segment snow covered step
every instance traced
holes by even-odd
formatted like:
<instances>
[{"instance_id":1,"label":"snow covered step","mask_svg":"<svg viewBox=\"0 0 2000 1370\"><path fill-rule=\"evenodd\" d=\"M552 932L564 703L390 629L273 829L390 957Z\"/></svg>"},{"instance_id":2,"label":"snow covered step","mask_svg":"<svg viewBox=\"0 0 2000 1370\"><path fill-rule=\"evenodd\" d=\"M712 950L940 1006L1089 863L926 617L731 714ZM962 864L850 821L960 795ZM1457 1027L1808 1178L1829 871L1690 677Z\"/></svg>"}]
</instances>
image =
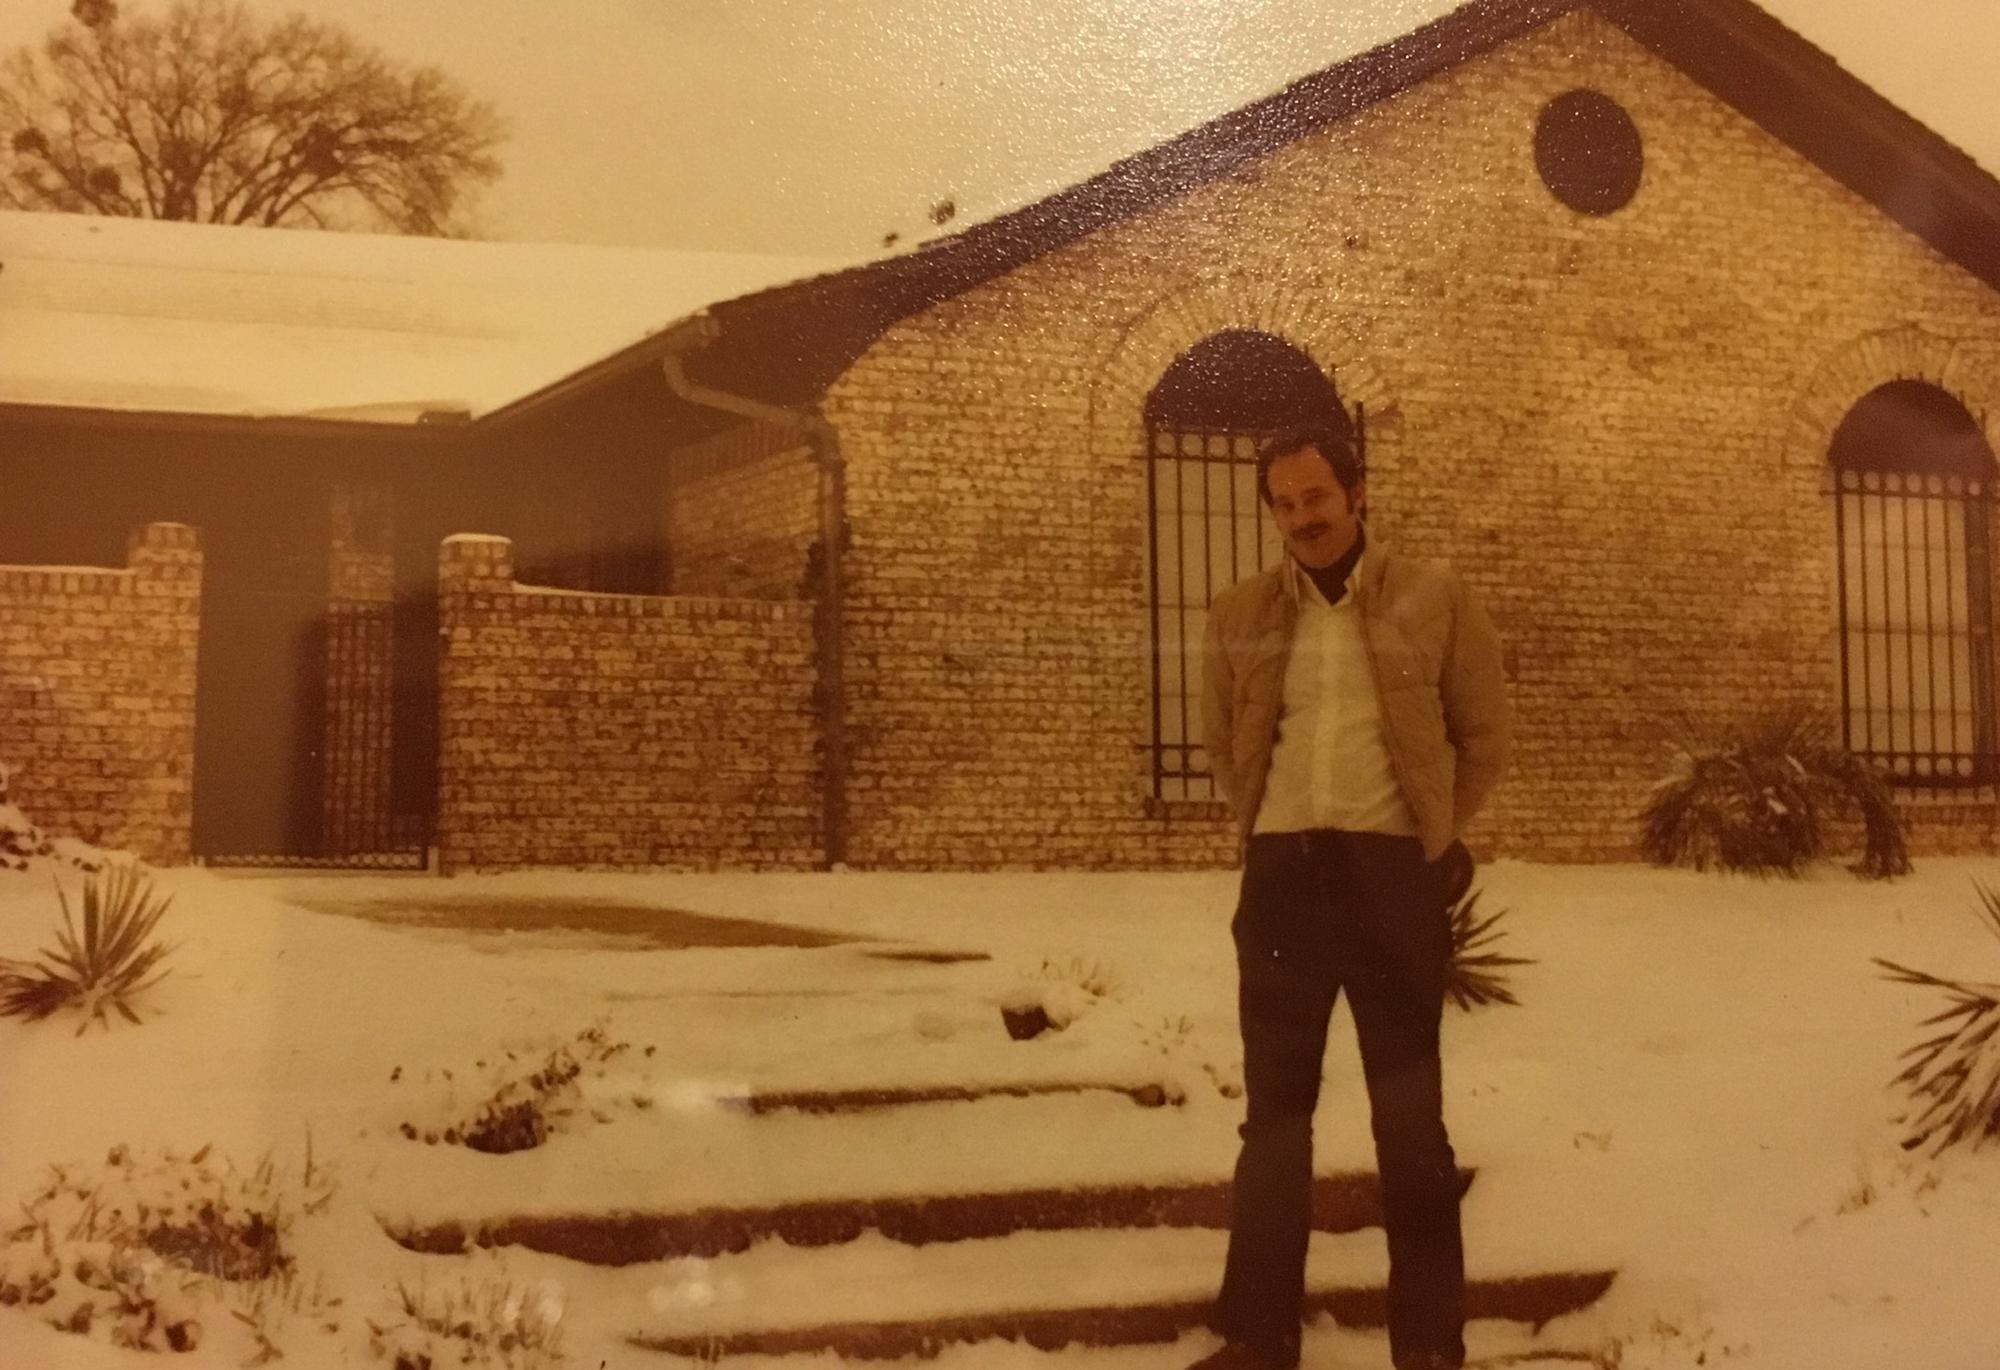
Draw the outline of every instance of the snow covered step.
<instances>
[{"instance_id":1,"label":"snow covered step","mask_svg":"<svg viewBox=\"0 0 2000 1370\"><path fill-rule=\"evenodd\" d=\"M807 1328L685 1335L641 1334L630 1339L633 1346L708 1363L728 1356L832 1353L843 1359L891 1359L933 1356L944 1345L1003 1339L1051 1352L1070 1346L1107 1347L1169 1343L1206 1325L1213 1296L1198 1299L1134 1304L1017 1309L990 1314L879 1323L829 1323ZM1538 1328L1557 1317L1592 1305L1611 1287L1614 1272L1584 1272L1496 1281L1471 1280L1466 1289L1470 1319L1506 1319ZM1304 1305L1308 1318L1324 1314L1346 1328L1385 1328L1387 1290L1380 1287L1309 1287ZM1508 1363L1526 1366L1598 1362L1579 1353Z\"/></svg>"},{"instance_id":2,"label":"snow covered step","mask_svg":"<svg viewBox=\"0 0 2000 1370\"><path fill-rule=\"evenodd\" d=\"M501 1156L395 1138L378 1149L378 1166L368 1181L378 1214L396 1227L422 1227L495 1215L538 1216L778 1206L832 1197L882 1199L1010 1190L1202 1183L1228 1175L1238 1148L1236 1105L1143 1109L1122 1095L1100 1092L929 1103L857 1113L752 1112L721 1100L733 1092L718 1084L719 1095L679 1100L664 1096L652 1109L611 1113L605 1123L576 1117L540 1147ZM1363 1140L1359 1151L1334 1143L1320 1151L1328 1171L1372 1166Z\"/></svg>"},{"instance_id":3,"label":"snow covered step","mask_svg":"<svg viewBox=\"0 0 2000 1370\"><path fill-rule=\"evenodd\" d=\"M631 981L603 991L616 1017L615 1035L635 1046L612 1073L635 1088L685 1086L740 1093L745 1084L772 1090L860 1090L887 1085L940 1085L1035 1080L1165 1086L1179 1064L1192 1085L1207 1083L1196 1064L1173 1061L1161 1048L1140 1041L1143 1031L1122 1007L1102 1009L1065 1029L1021 1041L1011 1038L1000 1004L1017 976L976 966L943 968L874 961L855 956L807 970L779 968L758 979L757 968L717 969L706 981L671 963L646 980L630 971ZM542 1016L552 1036L573 1034L576 1028L553 1012Z\"/></svg>"},{"instance_id":4,"label":"snow covered step","mask_svg":"<svg viewBox=\"0 0 2000 1370\"><path fill-rule=\"evenodd\" d=\"M838 1089L753 1089L742 1102L753 1115L787 1110L816 1114L860 1111L943 1102L969 1102L991 1098L1024 1098L1036 1096L1099 1093L1122 1095L1142 1107L1157 1108L1169 1103L1165 1088L1157 1082L1135 1084L1058 1080L1021 1080L968 1084L873 1086Z\"/></svg>"},{"instance_id":5,"label":"snow covered step","mask_svg":"<svg viewBox=\"0 0 2000 1370\"><path fill-rule=\"evenodd\" d=\"M849 1243L869 1232L912 1247L990 1239L1014 1233L1090 1229L1227 1229L1231 1209L1227 1181L1166 1185L1124 1184L891 1197L830 1198L777 1205L696 1208L682 1211L510 1216L419 1226L384 1225L405 1248L435 1254L458 1254L476 1247L517 1246L599 1265L629 1265L689 1256L706 1257L741 1251L772 1237L798 1249ZM1313 1226L1322 1233L1351 1232L1381 1224L1379 1188L1373 1173L1352 1172L1318 1177L1314 1184ZM1474 1174L1465 1171L1460 1182L1469 1187Z\"/></svg>"},{"instance_id":6,"label":"snow covered step","mask_svg":"<svg viewBox=\"0 0 2000 1370\"><path fill-rule=\"evenodd\" d=\"M645 1320L629 1334L634 1346L690 1357L823 1353L863 1359L932 1354L943 1344L1009 1337L1046 1350L1069 1344L1106 1346L1170 1341L1202 1324L1211 1309L1227 1235L1205 1230L1033 1233L918 1250L869 1237L833 1252L810 1252L770 1243L722 1261L676 1261L655 1267L628 1288L646 1303ZM1380 1327L1386 1318L1385 1258L1379 1234L1315 1238L1308 1267L1308 1309L1351 1327ZM1608 1270L1540 1273L1493 1267L1476 1271L1468 1289L1468 1315L1540 1325L1599 1299L1615 1277Z\"/></svg>"}]
</instances>

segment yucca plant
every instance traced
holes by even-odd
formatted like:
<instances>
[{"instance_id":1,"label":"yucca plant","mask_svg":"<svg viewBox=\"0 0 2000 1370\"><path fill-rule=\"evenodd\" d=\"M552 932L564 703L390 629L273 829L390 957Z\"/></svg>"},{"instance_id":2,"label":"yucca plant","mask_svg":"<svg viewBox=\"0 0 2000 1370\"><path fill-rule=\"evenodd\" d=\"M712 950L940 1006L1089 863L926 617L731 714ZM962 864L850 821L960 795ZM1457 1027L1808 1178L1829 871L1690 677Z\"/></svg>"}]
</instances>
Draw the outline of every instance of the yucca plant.
<instances>
[{"instance_id":1,"label":"yucca plant","mask_svg":"<svg viewBox=\"0 0 2000 1370\"><path fill-rule=\"evenodd\" d=\"M155 893L150 876L136 863L116 865L85 879L81 895L82 927L59 881L56 887L63 918L56 949L42 951L37 962L0 962L0 1015L41 1019L72 1006L84 1015L79 1034L94 1021L108 1027L113 1009L133 1024L141 1022L132 1001L166 975L165 961L173 948L157 939L157 929L172 897Z\"/></svg>"},{"instance_id":2,"label":"yucca plant","mask_svg":"<svg viewBox=\"0 0 2000 1370\"><path fill-rule=\"evenodd\" d=\"M1504 980L1509 967L1535 964L1531 959L1502 954L1490 949L1507 934L1497 926L1506 911L1502 909L1482 918L1478 910L1479 892L1468 892L1451 911L1452 953L1447 982L1447 996L1463 1011L1491 1004L1519 1004Z\"/></svg>"},{"instance_id":3,"label":"yucca plant","mask_svg":"<svg viewBox=\"0 0 2000 1370\"><path fill-rule=\"evenodd\" d=\"M2000 986L1942 978L1879 957L1873 959L1890 981L1942 992L1947 1006L1921 1022L1920 1027L1940 1029L1901 1054L1908 1065L1892 1082L1908 1096L1906 1149L1933 1146L1939 1150L1968 1140L1974 1147L2000 1132ZM2000 936L2000 895L1978 882L1973 883L1981 905L1980 916L1989 930Z\"/></svg>"},{"instance_id":4,"label":"yucca plant","mask_svg":"<svg viewBox=\"0 0 2000 1370\"><path fill-rule=\"evenodd\" d=\"M1910 867L1901 822L1889 787L1873 766L1842 747L1825 718L1799 707L1745 727L1706 733L1683 724L1676 732L1683 759L1676 772L1657 786L1641 813L1641 850L1654 864L1793 876L1827 849L1830 822L1844 814L1859 814L1865 833L1864 853L1852 869L1863 878L1887 878L1908 873Z\"/></svg>"}]
</instances>

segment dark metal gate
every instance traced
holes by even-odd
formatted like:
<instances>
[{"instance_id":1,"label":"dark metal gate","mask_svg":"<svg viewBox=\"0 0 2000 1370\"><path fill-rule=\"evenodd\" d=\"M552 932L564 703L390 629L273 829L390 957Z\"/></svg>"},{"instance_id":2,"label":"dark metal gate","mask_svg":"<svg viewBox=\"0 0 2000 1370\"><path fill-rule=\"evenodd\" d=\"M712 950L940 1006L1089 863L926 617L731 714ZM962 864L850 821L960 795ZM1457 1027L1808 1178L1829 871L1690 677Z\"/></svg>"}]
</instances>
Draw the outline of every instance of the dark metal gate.
<instances>
[{"instance_id":1,"label":"dark metal gate","mask_svg":"<svg viewBox=\"0 0 2000 1370\"><path fill-rule=\"evenodd\" d=\"M321 853L329 863L382 868L423 868L429 840L427 812L397 809L394 776L395 603L391 602L334 603L321 621L319 633L325 681L321 768Z\"/></svg>"},{"instance_id":2,"label":"dark metal gate","mask_svg":"<svg viewBox=\"0 0 2000 1370\"><path fill-rule=\"evenodd\" d=\"M397 779L399 612L396 602L329 599L325 503L308 495L245 491L204 529L205 567L197 670L193 849L198 860L212 865L423 870L427 865L432 823L429 793Z\"/></svg>"}]
</instances>

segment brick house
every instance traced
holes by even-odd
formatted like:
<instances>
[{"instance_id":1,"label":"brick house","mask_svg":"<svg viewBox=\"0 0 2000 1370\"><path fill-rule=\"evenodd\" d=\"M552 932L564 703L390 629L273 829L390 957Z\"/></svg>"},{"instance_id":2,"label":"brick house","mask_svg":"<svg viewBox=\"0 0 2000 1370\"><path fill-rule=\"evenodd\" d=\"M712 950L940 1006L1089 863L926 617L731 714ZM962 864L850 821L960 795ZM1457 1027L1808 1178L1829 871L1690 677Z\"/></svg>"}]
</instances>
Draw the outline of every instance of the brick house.
<instances>
[{"instance_id":1,"label":"brick house","mask_svg":"<svg viewBox=\"0 0 2000 1370\"><path fill-rule=\"evenodd\" d=\"M1824 710L1897 778L1918 851L1993 851L2000 833L1993 614L1993 446L2000 429L2000 183L1746 0L1477 0L1434 24L1114 166L1089 182L901 257L723 301L652 337L620 380L646 403L647 441L622 433L638 518L661 531L647 594L551 588L523 540L451 539L438 561L437 838L447 869L517 865L1204 866L1231 862L1235 845L1186 716L1207 595L1276 554L1249 483L1248 448L1287 408L1336 394L1366 440L1374 530L1405 550L1454 562L1501 622L1520 727L1517 767L1475 836L1484 851L1556 860L1630 859L1636 807L1669 762L1671 730L1805 703ZM604 383L602 367L568 392L580 404Z\"/></svg>"},{"instance_id":2,"label":"brick house","mask_svg":"<svg viewBox=\"0 0 2000 1370\"><path fill-rule=\"evenodd\" d=\"M1918 851L1992 851L1996 834L1991 481L2000 405L2000 184L1752 4L1499 1L1478 4L1134 158L1079 186L908 259L718 307L704 374L823 412L839 437L851 538L844 578L847 858L861 865L1223 864L1233 852L1182 715L1206 595L1260 558L1242 436L1257 415L1230 412L1229 395L1253 392L1282 408L1303 357L1365 424L1375 529L1405 550L1453 561L1502 623L1521 723L1517 767L1477 834L1484 849L1555 860L1631 859L1635 811L1670 760L1669 730L1681 720L1724 723L1800 700L1826 711L1898 778ZM786 369L768 363L793 336L842 339Z\"/></svg>"},{"instance_id":3,"label":"brick house","mask_svg":"<svg viewBox=\"0 0 2000 1370\"><path fill-rule=\"evenodd\" d=\"M667 588L664 448L701 435L664 406L656 352L666 322L712 299L808 273L817 263L732 256L460 242L0 212L0 588L0 756L15 769L15 798L44 826L174 861L422 866L435 840L438 784L439 544L452 533L506 534L522 578L573 592L549 605L620 603Z\"/></svg>"}]
</instances>

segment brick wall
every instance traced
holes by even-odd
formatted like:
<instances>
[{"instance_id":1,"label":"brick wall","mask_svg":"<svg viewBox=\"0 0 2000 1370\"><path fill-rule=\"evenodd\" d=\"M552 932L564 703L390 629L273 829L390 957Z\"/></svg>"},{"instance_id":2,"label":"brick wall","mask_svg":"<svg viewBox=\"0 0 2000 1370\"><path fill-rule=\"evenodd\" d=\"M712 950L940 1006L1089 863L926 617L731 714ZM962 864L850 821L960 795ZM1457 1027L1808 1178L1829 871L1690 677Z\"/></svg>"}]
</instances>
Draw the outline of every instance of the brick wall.
<instances>
[{"instance_id":1,"label":"brick wall","mask_svg":"<svg viewBox=\"0 0 2000 1370\"><path fill-rule=\"evenodd\" d=\"M1831 509L1821 486L1827 442L1840 415L1873 386L1907 374L1937 379L1991 424L2000 421L2000 297L1594 14L1575 13L1148 213L1108 228L892 328L833 388L827 403L850 465L849 709L854 757L852 860L896 866L1217 864L1234 855L1226 824L1212 806L1149 803L1139 749L1148 737L1144 397L1180 352L1223 328L1267 329L1310 353L1370 415L1372 523L1380 540L1455 564L1502 624L1520 727L1516 768L1473 836L1483 849L1558 861L1631 858L1635 811L1670 759L1665 724L1729 719L1798 698L1838 706ZM1612 94L1638 122L1648 161L1638 198L1606 218L1580 217L1549 194L1535 171L1531 135L1541 106L1576 85ZM1920 842L1993 848L1991 796L1925 809Z\"/></svg>"},{"instance_id":2,"label":"brick wall","mask_svg":"<svg viewBox=\"0 0 2000 1370\"><path fill-rule=\"evenodd\" d=\"M154 523L132 533L125 570L53 567L0 567L0 758L12 768L12 799L45 831L135 852L155 863L185 862L190 856L195 686L201 559L196 531L180 524Z\"/></svg>"},{"instance_id":3,"label":"brick wall","mask_svg":"<svg viewBox=\"0 0 2000 1370\"><path fill-rule=\"evenodd\" d=\"M822 859L811 615L809 603L691 597L647 597L556 591L514 584L511 543L501 538L462 536L446 540L440 556L440 787L438 842L444 871L532 866L809 869Z\"/></svg>"},{"instance_id":4,"label":"brick wall","mask_svg":"<svg viewBox=\"0 0 2000 1370\"><path fill-rule=\"evenodd\" d=\"M669 541L673 590L678 594L760 599L793 599L804 590L810 553L818 534L818 471L807 446L762 424L745 424L673 453L669 478Z\"/></svg>"}]
</instances>

